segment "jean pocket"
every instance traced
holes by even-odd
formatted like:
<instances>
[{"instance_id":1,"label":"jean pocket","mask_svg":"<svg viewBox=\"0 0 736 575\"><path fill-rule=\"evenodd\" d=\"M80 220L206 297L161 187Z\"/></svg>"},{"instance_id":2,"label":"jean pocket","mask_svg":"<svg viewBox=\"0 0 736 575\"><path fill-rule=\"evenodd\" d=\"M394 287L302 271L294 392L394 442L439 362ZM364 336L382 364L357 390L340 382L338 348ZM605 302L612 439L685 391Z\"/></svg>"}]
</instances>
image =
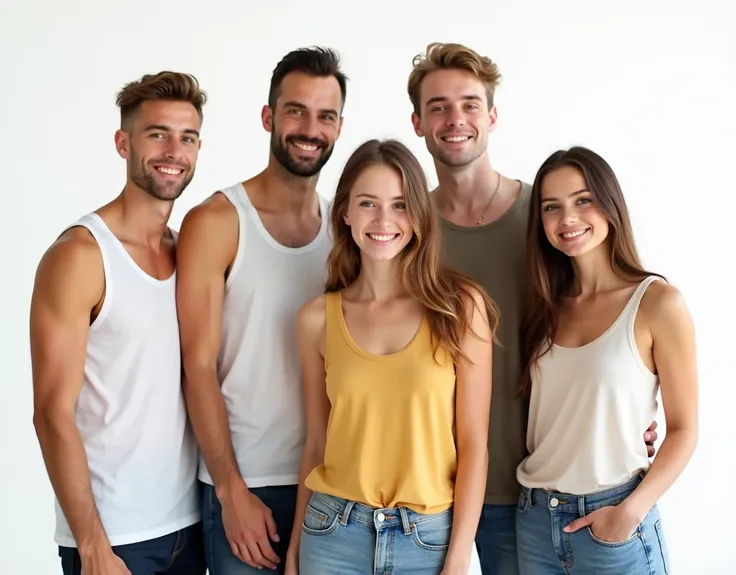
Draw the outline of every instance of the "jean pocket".
<instances>
[{"instance_id":1,"label":"jean pocket","mask_svg":"<svg viewBox=\"0 0 736 575\"><path fill-rule=\"evenodd\" d=\"M531 496L530 498L531 491L527 488L523 487L520 492L516 507L517 513L522 514L528 510L531 505Z\"/></svg>"},{"instance_id":2,"label":"jean pocket","mask_svg":"<svg viewBox=\"0 0 736 575\"><path fill-rule=\"evenodd\" d=\"M335 531L339 523L340 512L329 505L320 498L318 494L313 494L307 506L302 526L304 532L311 535L327 535Z\"/></svg>"},{"instance_id":3,"label":"jean pocket","mask_svg":"<svg viewBox=\"0 0 736 575\"><path fill-rule=\"evenodd\" d=\"M600 546L611 548L615 548L622 547L629 545L634 542L640 539L641 535L641 526L637 526L637 527L632 536L625 540L620 542L615 542L605 541L598 538L593 532L589 525L586 529L590 537L593 542Z\"/></svg>"},{"instance_id":4,"label":"jean pocket","mask_svg":"<svg viewBox=\"0 0 736 575\"><path fill-rule=\"evenodd\" d=\"M449 547L452 525L452 520L453 514L451 509L428 518L424 518L411 524L413 537L416 544L422 549L430 551L436 551L445 552Z\"/></svg>"},{"instance_id":5,"label":"jean pocket","mask_svg":"<svg viewBox=\"0 0 736 575\"><path fill-rule=\"evenodd\" d=\"M669 556L669 551L667 546L667 542L663 531L661 519L658 519L655 523L655 529L659 545L664 569L665 575L670 575Z\"/></svg>"}]
</instances>

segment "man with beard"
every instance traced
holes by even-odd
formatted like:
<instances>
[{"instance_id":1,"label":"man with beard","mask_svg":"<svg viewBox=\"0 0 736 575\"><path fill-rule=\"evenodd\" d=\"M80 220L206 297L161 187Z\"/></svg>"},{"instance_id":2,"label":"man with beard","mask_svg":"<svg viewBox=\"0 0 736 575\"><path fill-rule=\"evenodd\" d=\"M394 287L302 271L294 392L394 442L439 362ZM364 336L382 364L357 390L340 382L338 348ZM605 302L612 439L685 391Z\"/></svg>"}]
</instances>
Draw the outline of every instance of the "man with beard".
<instances>
[{"instance_id":1,"label":"man with beard","mask_svg":"<svg viewBox=\"0 0 736 575\"><path fill-rule=\"evenodd\" d=\"M328 203L315 192L320 171L329 158L341 130L347 83L335 51L316 48L295 50L286 55L273 71L268 100L261 113L264 129L272 135L267 168L253 177L216 192L186 214L180 230L178 296L186 396L191 421L201 450L199 477L204 484L205 545L210 571L222 575L255 573L269 567L282 574L295 511L298 478L304 439L301 372L296 339L296 312L305 302L324 291L326 260L332 245L328 235Z\"/></svg>"},{"instance_id":2,"label":"man with beard","mask_svg":"<svg viewBox=\"0 0 736 575\"><path fill-rule=\"evenodd\" d=\"M208 98L191 75L165 71L128 84L118 94L117 103L121 111L121 128L114 134L117 151L127 164L127 182L118 197L70 225L45 253L37 269L30 313L30 336L34 393L34 424L57 503L55 536L64 575L154 575L196 575L205 574L196 445L188 423L181 383L181 364L176 297L176 234L166 226L174 203L193 178L199 150L203 107Z\"/></svg>"}]
</instances>

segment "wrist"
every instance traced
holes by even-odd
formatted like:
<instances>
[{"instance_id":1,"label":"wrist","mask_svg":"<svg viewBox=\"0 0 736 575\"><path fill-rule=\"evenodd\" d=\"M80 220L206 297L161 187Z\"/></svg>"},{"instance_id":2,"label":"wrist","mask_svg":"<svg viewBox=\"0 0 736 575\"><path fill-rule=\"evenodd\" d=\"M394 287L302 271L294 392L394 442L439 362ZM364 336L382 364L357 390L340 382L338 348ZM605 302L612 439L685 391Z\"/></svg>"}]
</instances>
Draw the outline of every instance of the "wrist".
<instances>
[{"instance_id":1,"label":"wrist","mask_svg":"<svg viewBox=\"0 0 736 575\"><path fill-rule=\"evenodd\" d=\"M219 483L215 485L215 494L219 502L221 502L229 497L233 493L242 490L247 492L248 488L239 472L236 470L231 472Z\"/></svg>"},{"instance_id":2,"label":"wrist","mask_svg":"<svg viewBox=\"0 0 736 575\"><path fill-rule=\"evenodd\" d=\"M107 538L102 534L96 533L89 536L84 539L80 539L77 545L77 548L80 558L85 561L92 557L113 551Z\"/></svg>"},{"instance_id":3,"label":"wrist","mask_svg":"<svg viewBox=\"0 0 736 575\"><path fill-rule=\"evenodd\" d=\"M642 501L632 493L631 495L620 504L622 511L636 520L637 524L643 522L651 507L651 506Z\"/></svg>"}]
</instances>

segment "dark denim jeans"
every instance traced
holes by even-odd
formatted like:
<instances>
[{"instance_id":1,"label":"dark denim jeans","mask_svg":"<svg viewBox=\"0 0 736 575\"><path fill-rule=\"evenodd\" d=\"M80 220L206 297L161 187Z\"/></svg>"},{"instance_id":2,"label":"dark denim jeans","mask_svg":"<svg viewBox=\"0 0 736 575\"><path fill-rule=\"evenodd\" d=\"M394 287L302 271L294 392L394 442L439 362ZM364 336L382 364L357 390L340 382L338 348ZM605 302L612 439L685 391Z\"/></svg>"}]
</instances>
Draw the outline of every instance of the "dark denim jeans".
<instances>
[{"instance_id":1,"label":"dark denim jeans","mask_svg":"<svg viewBox=\"0 0 736 575\"><path fill-rule=\"evenodd\" d=\"M476 537L476 542L483 575L519 575L516 534L516 505L506 505L484 504Z\"/></svg>"},{"instance_id":2,"label":"dark denim jeans","mask_svg":"<svg viewBox=\"0 0 736 575\"><path fill-rule=\"evenodd\" d=\"M206 574L201 522L170 534L147 541L112 547L113 552L121 558L132 575L202 575ZM63 575L80 575L82 564L77 548L59 547Z\"/></svg>"},{"instance_id":3,"label":"dark denim jeans","mask_svg":"<svg viewBox=\"0 0 736 575\"><path fill-rule=\"evenodd\" d=\"M281 560L277 570L263 569L255 569L244 563L233 554L229 543L226 537L222 520L222 509L213 486L205 484L203 492L203 526L205 551L209 575L247 575L269 573L282 575L286 561L286 553L290 540L295 513L297 490L297 485L254 488L249 490L271 509L277 527L280 541L271 545Z\"/></svg>"}]
</instances>

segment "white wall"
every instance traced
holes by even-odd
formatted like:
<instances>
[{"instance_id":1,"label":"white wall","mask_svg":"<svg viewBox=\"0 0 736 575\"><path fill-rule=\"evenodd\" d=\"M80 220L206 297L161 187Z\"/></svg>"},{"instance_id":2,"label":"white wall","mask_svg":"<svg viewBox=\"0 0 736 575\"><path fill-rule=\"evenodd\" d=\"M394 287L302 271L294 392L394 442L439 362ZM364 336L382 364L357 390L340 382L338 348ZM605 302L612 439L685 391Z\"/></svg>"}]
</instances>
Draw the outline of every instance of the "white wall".
<instances>
[{"instance_id":1,"label":"white wall","mask_svg":"<svg viewBox=\"0 0 736 575\"><path fill-rule=\"evenodd\" d=\"M732 232L736 203L731 169L734 148L734 47L727 1L602 0L419 2L275 1L271 9L250 1L70 0L4 0L0 18L1 125L0 294L0 435L2 442L0 481L0 572L4 575L60 573L53 535L53 499L32 425L32 403L27 318L34 271L40 256L62 227L116 195L123 185L124 165L115 152L112 138L118 119L113 97L123 83L164 67L194 73L212 97L205 110L204 141L195 179L175 208L173 222L177 228L185 211L215 189L260 171L267 159L269 141L258 120L273 66L289 49L318 43L339 49L350 79L343 135L322 177L321 192L331 198L340 169L351 151L367 137L397 136L415 150L430 171L429 154L412 132L406 84L412 57L431 41L461 41L496 59L505 78L497 96L501 122L490 143L493 163L507 175L531 181L539 164L552 150L581 142L605 155L619 175L632 212L638 243L647 266L666 274L686 295L697 325L702 395L700 446L690 466L662 502L675 575L733 573L733 517L736 513L732 496L734 381L732 366L736 317L728 275L734 263Z\"/></svg>"}]
</instances>

